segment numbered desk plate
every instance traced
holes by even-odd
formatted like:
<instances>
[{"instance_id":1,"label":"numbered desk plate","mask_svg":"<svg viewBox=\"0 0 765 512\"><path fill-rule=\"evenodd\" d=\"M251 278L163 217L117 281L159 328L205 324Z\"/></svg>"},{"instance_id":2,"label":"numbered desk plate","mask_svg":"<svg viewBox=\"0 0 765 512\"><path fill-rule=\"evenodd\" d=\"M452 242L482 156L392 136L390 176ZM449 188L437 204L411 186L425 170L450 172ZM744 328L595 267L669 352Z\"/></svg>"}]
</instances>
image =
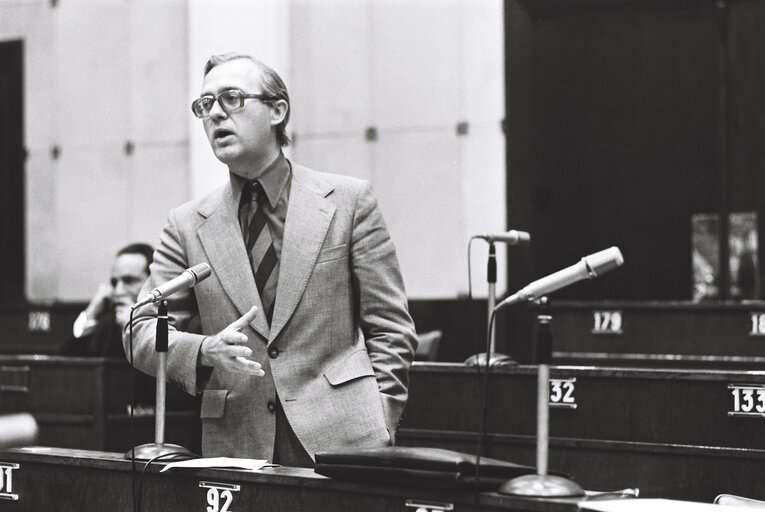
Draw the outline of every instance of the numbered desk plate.
<instances>
[{"instance_id":1,"label":"numbered desk plate","mask_svg":"<svg viewBox=\"0 0 765 512\"><path fill-rule=\"evenodd\" d=\"M13 493L13 470L20 468L19 464L13 463L0 462L0 500L9 500L16 501L19 499L18 495Z\"/></svg>"},{"instance_id":2,"label":"numbered desk plate","mask_svg":"<svg viewBox=\"0 0 765 512\"><path fill-rule=\"evenodd\" d=\"M622 328L623 322L623 312L619 310L594 310L593 315L592 334L598 335L615 334L621 335L623 332Z\"/></svg>"},{"instance_id":3,"label":"numbered desk plate","mask_svg":"<svg viewBox=\"0 0 765 512\"><path fill-rule=\"evenodd\" d=\"M551 378L549 382L550 383L549 404L550 407L561 408L576 409L577 407L575 396L576 378L572 377L570 378Z\"/></svg>"},{"instance_id":4,"label":"numbered desk plate","mask_svg":"<svg viewBox=\"0 0 765 512\"><path fill-rule=\"evenodd\" d=\"M417 512L437 512L454 511L454 506L452 503L431 501L417 500L407 499L404 506L408 509L413 508Z\"/></svg>"},{"instance_id":5,"label":"numbered desk plate","mask_svg":"<svg viewBox=\"0 0 765 512\"><path fill-rule=\"evenodd\" d=\"M765 312L750 312L750 325L749 336L756 337L765 337Z\"/></svg>"},{"instance_id":6,"label":"numbered desk plate","mask_svg":"<svg viewBox=\"0 0 765 512\"><path fill-rule=\"evenodd\" d=\"M206 512L233 512L232 506L234 497L232 493L240 490L240 485L205 481L199 481L199 487L208 489L206 496L207 503Z\"/></svg>"},{"instance_id":7,"label":"numbered desk plate","mask_svg":"<svg viewBox=\"0 0 765 512\"><path fill-rule=\"evenodd\" d=\"M731 392L732 398L731 410L728 411L728 416L735 417L754 417L765 418L765 384L728 384L728 388Z\"/></svg>"}]
</instances>

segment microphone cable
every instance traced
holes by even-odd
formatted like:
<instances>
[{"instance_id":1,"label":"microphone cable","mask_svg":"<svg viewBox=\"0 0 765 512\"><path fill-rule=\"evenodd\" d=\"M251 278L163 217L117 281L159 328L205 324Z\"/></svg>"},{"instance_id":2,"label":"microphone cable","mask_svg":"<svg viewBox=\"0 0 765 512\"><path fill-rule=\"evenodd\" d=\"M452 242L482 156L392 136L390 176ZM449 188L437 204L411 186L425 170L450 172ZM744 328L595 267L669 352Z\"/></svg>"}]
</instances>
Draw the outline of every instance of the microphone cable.
<instances>
[{"instance_id":1,"label":"microphone cable","mask_svg":"<svg viewBox=\"0 0 765 512\"><path fill-rule=\"evenodd\" d=\"M135 509L135 512L140 512L142 503L142 488L144 476L150 464L157 461L161 459L169 458L173 458L177 456L187 457L189 455L187 453L180 451L172 451L174 452L169 452L158 455L148 460L142 468L138 483L137 502L137 509ZM134 508L135 506L135 497L134 499Z\"/></svg>"},{"instance_id":2,"label":"microphone cable","mask_svg":"<svg viewBox=\"0 0 765 512\"><path fill-rule=\"evenodd\" d=\"M479 357L475 366L476 381L481 409L481 418L476 445L474 507L476 512L480 511L480 465L486 434L486 423L488 407L489 383L489 375L491 356L491 342L495 320L496 310L492 310L487 327L486 350L486 370L482 375ZM480 237L474 236L469 240L468 247L468 294L469 304L472 304L472 281L471 258L471 245L473 241ZM472 339L475 353L477 358L481 349L478 339L477 322L472 321Z\"/></svg>"},{"instance_id":3,"label":"microphone cable","mask_svg":"<svg viewBox=\"0 0 765 512\"><path fill-rule=\"evenodd\" d=\"M131 472L132 494L132 504L133 512L140 512L141 508L143 479L148 467L151 463L161 459L182 456L187 457L188 453L180 451L169 452L155 456L147 461L141 472L136 485L136 477L137 471L136 467L135 448L136 444L135 440L134 421L135 399L135 373L137 370L134 365L133 348L133 315L136 308L131 308L129 320L129 338L130 358L129 358L131 369L130 375L131 387L130 424L131 454ZM157 404L155 403L155 414Z\"/></svg>"},{"instance_id":4,"label":"microphone cable","mask_svg":"<svg viewBox=\"0 0 765 512\"><path fill-rule=\"evenodd\" d=\"M133 349L133 317L135 309L131 308L129 319L129 345L130 355L129 359L130 363L130 375L131 397L129 416L129 425L131 448L131 472L132 494L132 504L133 512L137 512L136 501L136 472L135 449L134 415L135 405L135 383L136 385Z\"/></svg>"},{"instance_id":5,"label":"microphone cable","mask_svg":"<svg viewBox=\"0 0 765 512\"><path fill-rule=\"evenodd\" d=\"M475 365L475 381L479 403L484 403L484 390L481 384L481 376L482 376L479 357L481 349L478 333L478 320L475 319L476 314L475 310L470 312L474 318L471 323L473 351L476 356L478 364ZM468 243L467 257L468 271L468 307L471 307L473 302L472 283L471 250L473 241L479 238L478 236L472 236ZM475 503L476 511L478 511L479 501L479 485L478 481L480 461L480 452L482 451L481 428L479 431L479 436L477 440L475 499ZM492 339L490 331L488 340ZM487 353L487 363L490 360Z\"/></svg>"},{"instance_id":6,"label":"microphone cable","mask_svg":"<svg viewBox=\"0 0 765 512\"><path fill-rule=\"evenodd\" d=\"M479 429L477 438L476 455L475 484L475 499L474 503L476 512L480 511L480 504L479 500L480 490L480 466L483 449L487 435L486 428L488 411L489 393L489 381L491 365L491 342L496 316L496 308L490 314L487 337L485 373L483 375L483 390L481 402L481 411Z\"/></svg>"}]
</instances>

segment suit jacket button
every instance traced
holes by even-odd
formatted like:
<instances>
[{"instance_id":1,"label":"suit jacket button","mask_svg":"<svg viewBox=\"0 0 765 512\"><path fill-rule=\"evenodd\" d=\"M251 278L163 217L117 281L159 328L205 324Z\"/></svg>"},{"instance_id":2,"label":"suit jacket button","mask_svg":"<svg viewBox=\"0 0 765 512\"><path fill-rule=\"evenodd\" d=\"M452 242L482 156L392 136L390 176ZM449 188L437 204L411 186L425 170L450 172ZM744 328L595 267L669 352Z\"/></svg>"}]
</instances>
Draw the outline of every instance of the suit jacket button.
<instances>
[{"instance_id":1,"label":"suit jacket button","mask_svg":"<svg viewBox=\"0 0 765 512\"><path fill-rule=\"evenodd\" d=\"M268 354L270 358L274 359L278 357L279 355L279 350L276 348L272 347L268 350Z\"/></svg>"},{"instance_id":2,"label":"suit jacket button","mask_svg":"<svg viewBox=\"0 0 765 512\"><path fill-rule=\"evenodd\" d=\"M276 407L274 401L270 400L267 403L267 407L268 411L272 413L275 411Z\"/></svg>"}]
</instances>

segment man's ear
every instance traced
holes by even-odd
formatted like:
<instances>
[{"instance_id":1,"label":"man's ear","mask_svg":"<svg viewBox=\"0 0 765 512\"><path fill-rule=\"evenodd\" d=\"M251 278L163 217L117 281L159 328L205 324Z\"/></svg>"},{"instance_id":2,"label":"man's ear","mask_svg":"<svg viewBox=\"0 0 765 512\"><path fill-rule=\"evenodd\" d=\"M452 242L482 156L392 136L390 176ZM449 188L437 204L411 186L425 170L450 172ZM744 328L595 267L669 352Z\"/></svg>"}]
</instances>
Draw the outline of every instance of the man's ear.
<instances>
[{"instance_id":1,"label":"man's ear","mask_svg":"<svg viewBox=\"0 0 765 512\"><path fill-rule=\"evenodd\" d=\"M270 108L271 116L271 125L274 126L278 125L284 121L288 112L289 107L286 100L281 99L271 102L271 110Z\"/></svg>"}]
</instances>

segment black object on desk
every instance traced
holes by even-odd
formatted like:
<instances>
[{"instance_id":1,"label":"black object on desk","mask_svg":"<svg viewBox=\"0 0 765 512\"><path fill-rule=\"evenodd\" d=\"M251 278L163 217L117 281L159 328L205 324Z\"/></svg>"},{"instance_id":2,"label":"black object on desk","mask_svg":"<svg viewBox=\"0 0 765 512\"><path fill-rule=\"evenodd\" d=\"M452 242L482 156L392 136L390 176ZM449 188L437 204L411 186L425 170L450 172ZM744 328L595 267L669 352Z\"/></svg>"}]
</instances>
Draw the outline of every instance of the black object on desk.
<instances>
[{"instance_id":1,"label":"black object on desk","mask_svg":"<svg viewBox=\"0 0 765 512\"><path fill-rule=\"evenodd\" d=\"M417 486L421 488L460 489L475 489L476 461L475 455L445 449L425 447L384 447L382 448L344 450L321 452L317 453L315 472L327 476L338 479L362 481L370 483ZM536 468L484 457L480 458L479 488L486 490L496 490L502 483L517 476L536 473Z\"/></svg>"}]
</instances>

